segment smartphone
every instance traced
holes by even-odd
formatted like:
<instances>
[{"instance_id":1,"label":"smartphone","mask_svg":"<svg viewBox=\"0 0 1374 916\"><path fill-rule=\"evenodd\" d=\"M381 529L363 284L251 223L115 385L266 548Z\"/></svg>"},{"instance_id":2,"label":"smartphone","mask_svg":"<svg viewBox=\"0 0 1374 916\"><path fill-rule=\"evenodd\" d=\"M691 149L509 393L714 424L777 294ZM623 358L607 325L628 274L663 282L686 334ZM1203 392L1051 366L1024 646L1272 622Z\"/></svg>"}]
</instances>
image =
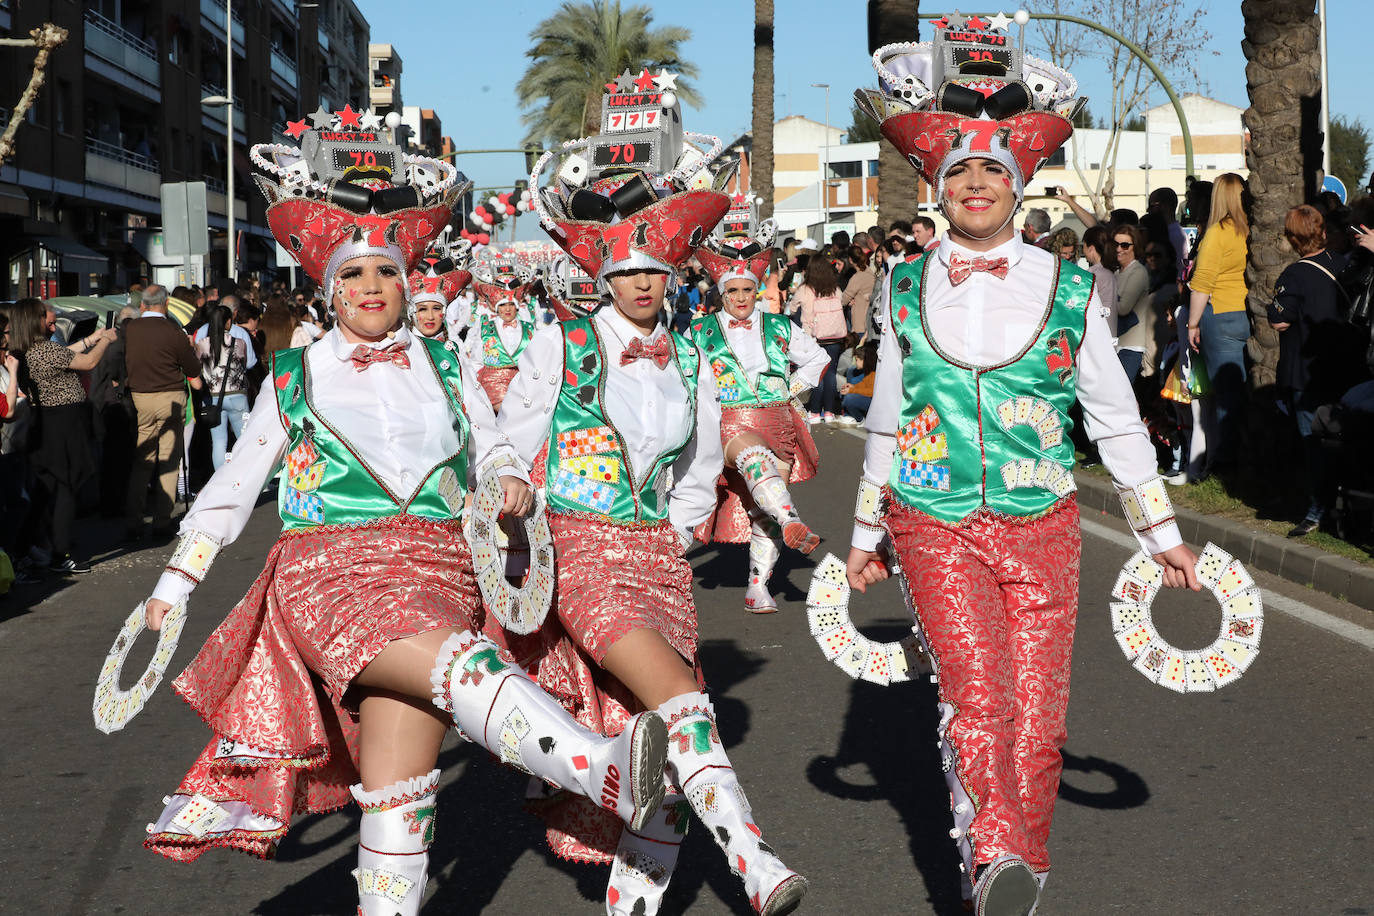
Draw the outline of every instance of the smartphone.
<instances>
[{"instance_id":1,"label":"smartphone","mask_svg":"<svg viewBox=\"0 0 1374 916\"><path fill-rule=\"evenodd\" d=\"M1057 186L1051 185L1047 185L1044 192L1046 196L1053 198L1057 197Z\"/></svg>"}]
</instances>

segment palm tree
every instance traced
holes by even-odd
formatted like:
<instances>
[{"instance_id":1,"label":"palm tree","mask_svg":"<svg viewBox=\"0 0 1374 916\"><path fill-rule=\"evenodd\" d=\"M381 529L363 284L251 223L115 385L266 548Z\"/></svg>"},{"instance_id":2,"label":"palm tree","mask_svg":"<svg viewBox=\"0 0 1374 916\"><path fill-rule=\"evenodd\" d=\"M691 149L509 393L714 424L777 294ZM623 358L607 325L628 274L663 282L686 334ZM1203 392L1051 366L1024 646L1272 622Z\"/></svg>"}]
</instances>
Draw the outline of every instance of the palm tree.
<instances>
[{"instance_id":1,"label":"palm tree","mask_svg":"<svg viewBox=\"0 0 1374 916\"><path fill-rule=\"evenodd\" d=\"M589 136L599 131L601 102L605 84L627 69L636 74L646 67L652 71L663 69L687 78L698 76L697 67L682 58L681 45L691 38L691 31L678 25L652 29L652 10L647 6L622 7L620 0L591 0L587 2L565 1L554 14L538 24L531 32L532 45L525 55L532 60L528 71L515 87L522 108L534 109L522 115L528 131L523 142L527 146L553 145L568 139ZM680 79L675 90L681 101L699 108L702 100L690 84Z\"/></svg>"},{"instance_id":2,"label":"palm tree","mask_svg":"<svg viewBox=\"0 0 1374 916\"><path fill-rule=\"evenodd\" d=\"M1244 0L1241 5L1245 23L1242 49L1247 61L1250 106L1242 117L1250 134L1247 161L1253 207L1250 221L1248 286L1253 332L1249 351L1255 365L1251 381L1256 389L1273 386L1278 355L1278 336L1262 317L1280 271L1296 257L1284 241L1283 226L1288 208L1314 198L1321 161L1320 130L1316 120L1320 97L1318 23L1311 0Z\"/></svg>"},{"instance_id":3,"label":"palm tree","mask_svg":"<svg viewBox=\"0 0 1374 916\"><path fill-rule=\"evenodd\" d=\"M919 179L901 153L888 142L881 142L879 152L878 221L884 229L896 219L911 220L917 213ZM913 0L867 0L869 54L879 47L893 42L918 40L918 3Z\"/></svg>"},{"instance_id":4,"label":"palm tree","mask_svg":"<svg viewBox=\"0 0 1374 916\"><path fill-rule=\"evenodd\" d=\"M753 115L749 183L750 193L763 199L760 209L760 219L772 216L774 203L773 162L774 85L774 0L755 0Z\"/></svg>"}]
</instances>

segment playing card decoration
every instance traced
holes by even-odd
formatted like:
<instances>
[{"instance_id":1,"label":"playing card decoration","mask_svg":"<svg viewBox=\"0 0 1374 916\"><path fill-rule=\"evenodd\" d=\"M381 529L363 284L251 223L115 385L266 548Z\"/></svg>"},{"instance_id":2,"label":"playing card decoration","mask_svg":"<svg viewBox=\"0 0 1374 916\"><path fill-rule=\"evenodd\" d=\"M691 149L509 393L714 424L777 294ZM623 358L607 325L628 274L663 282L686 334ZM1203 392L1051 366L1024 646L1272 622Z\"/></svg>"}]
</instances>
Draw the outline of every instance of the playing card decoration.
<instances>
[{"instance_id":1,"label":"playing card decoration","mask_svg":"<svg viewBox=\"0 0 1374 916\"><path fill-rule=\"evenodd\" d=\"M146 627L145 612L146 602L140 603L126 619L100 670L92 707L96 727L107 734L120 730L142 710L147 700L160 683L174 653L185 623L186 603L183 598L164 616L154 654L148 665L128 691L118 686L124 663L134 642Z\"/></svg>"},{"instance_id":2,"label":"playing card decoration","mask_svg":"<svg viewBox=\"0 0 1374 916\"><path fill-rule=\"evenodd\" d=\"M827 658L852 678L885 686L910 680L915 675L932 673L933 668L921 645L915 626L912 634L896 642L876 642L860 633L850 619L848 608L851 592L844 563L832 554L827 554L814 572L807 598L808 627Z\"/></svg>"},{"instance_id":3,"label":"playing card decoration","mask_svg":"<svg viewBox=\"0 0 1374 916\"><path fill-rule=\"evenodd\" d=\"M484 603L505 630L518 634L531 634L541 627L549 610L555 583L553 542L543 500L536 491L533 511L522 520L529 546L530 566L525 586L515 587L506 579L506 561L498 540L501 531L497 521L504 502L504 493L499 474L493 469L485 473L474 490L468 536L472 551L474 570Z\"/></svg>"},{"instance_id":4,"label":"playing card decoration","mask_svg":"<svg viewBox=\"0 0 1374 916\"><path fill-rule=\"evenodd\" d=\"M1163 570L1154 560L1142 553L1134 554L1123 568L1112 591L1111 622L1118 643L1135 668L1154 683L1180 693L1211 692L1240 678L1257 656L1263 623L1262 594L1243 565L1210 542L1199 556L1195 568L1199 581L1210 589L1223 609L1219 637L1208 647L1198 650L1181 650L1168 643L1156 630L1151 619L1151 605L1163 582Z\"/></svg>"}]
</instances>

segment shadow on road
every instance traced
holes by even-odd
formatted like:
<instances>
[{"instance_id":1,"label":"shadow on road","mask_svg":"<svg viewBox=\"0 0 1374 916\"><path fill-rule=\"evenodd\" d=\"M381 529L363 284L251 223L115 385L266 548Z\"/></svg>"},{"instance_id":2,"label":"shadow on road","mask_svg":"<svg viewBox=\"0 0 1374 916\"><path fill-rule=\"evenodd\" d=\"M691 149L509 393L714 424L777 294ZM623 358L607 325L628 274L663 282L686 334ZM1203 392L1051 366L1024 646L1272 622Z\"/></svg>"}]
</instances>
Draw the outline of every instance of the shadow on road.
<instances>
[{"instance_id":1,"label":"shadow on road","mask_svg":"<svg viewBox=\"0 0 1374 916\"><path fill-rule=\"evenodd\" d=\"M1095 757L1080 758L1066 750L1062 752L1064 768L1058 797L1065 802L1091 808L1109 810L1119 810L1144 806L1151 796L1149 788L1139 775L1120 764ZM1114 787L1108 791L1092 791L1076 788L1072 783L1072 773L1100 774L1113 781Z\"/></svg>"}]
</instances>

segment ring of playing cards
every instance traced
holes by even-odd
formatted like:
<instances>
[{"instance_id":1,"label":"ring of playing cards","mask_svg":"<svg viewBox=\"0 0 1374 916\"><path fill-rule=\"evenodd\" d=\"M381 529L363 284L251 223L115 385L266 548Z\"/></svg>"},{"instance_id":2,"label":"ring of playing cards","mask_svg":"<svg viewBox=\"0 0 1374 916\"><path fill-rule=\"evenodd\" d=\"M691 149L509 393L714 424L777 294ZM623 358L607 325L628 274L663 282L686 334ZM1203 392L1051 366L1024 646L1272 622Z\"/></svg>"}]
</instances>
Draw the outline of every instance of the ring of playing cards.
<instances>
[{"instance_id":1,"label":"ring of playing cards","mask_svg":"<svg viewBox=\"0 0 1374 916\"><path fill-rule=\"evenodd\" d=\"M513 586L506 578L506 563L499 541L501 534L498 518L504 503L504 490L498 473L492 469L482 477L474 491L471 510L472 523L469 535L475 574L484 603L504 629L517 634L532 634L542 626L550 607L555 582L553 540L545 512L545 505L536 490L533 511L522 520L529 545L530 569L524 587Z\"/></svg>"},{"instance_id":2,"label":"ring of playing cards","mask_svg":"<svg viewBox=\"0 0 1374 916\"><path fill-rule=\"evenodd\" d=\"M135 640L146 627L145 602L140 603L126 619L101 668L98 678L92 708L96 727L107 734L120 730L142 710L147 700L160 683L177 645L185 623L186 603L182 598L164 616L153 656L145 670L128 691L120 689L119 682L124 663Z\"/></svg>"},{"instance_id":3,"label":"ring of playing cards","mask_svg":"<svg viewBox=\"0 0 1374 916\"><path fill-rule=\"evenodd\" d=\"M1199 650L1179 650L1156 631L1151 616L1151 605L1162 583L1163 569L1149 556L1137 552L1124 566L1112 591L1111 616L1113 631L1124 654L1142 674L1154 683L1177 692L1210 692L1239 679L1257 657L1264 617L1260 590L1242 564L1210 542L1198 557L1196 568L1197 578L1211 590L1222 607L1222 617L1219 636L1211 645Z\"/></svg>"},{"instance_id":4,"label":"ring of playing cards","mask_svg":"<svg viewBox=\"0 0 1374 916\"><path fill-rule=\"evenodd\" d=\"M814 571L807 598L807 612L810 631L826 657L852 678L886 686L910 680L915 675L931 672L932 668L915 632L899 641L885 643L872 640L862 634L851 621L848 609L851 592L844 563L832 554L827 554Z\"/></svg>"}]
</instances>

